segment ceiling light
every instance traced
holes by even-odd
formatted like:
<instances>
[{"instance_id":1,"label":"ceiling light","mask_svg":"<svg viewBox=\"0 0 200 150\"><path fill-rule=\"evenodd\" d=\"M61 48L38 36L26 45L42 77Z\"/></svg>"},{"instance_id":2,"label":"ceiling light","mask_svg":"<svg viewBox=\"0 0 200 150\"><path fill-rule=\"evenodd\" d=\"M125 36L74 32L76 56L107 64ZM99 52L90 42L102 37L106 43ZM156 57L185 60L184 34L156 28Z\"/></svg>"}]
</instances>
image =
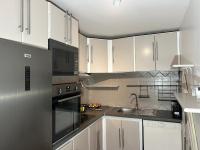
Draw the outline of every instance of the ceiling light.
<instances>
[{"instance_id":1,"label":"ceiling light","mask_svg":"<svg viewBox=\"0 0 200 150\"><path fill-rule=\"evenodd\" d=\"M115 7L119 7L121 3L122 0L113 0L113 4Z\"/></svg>"}]
</instances>

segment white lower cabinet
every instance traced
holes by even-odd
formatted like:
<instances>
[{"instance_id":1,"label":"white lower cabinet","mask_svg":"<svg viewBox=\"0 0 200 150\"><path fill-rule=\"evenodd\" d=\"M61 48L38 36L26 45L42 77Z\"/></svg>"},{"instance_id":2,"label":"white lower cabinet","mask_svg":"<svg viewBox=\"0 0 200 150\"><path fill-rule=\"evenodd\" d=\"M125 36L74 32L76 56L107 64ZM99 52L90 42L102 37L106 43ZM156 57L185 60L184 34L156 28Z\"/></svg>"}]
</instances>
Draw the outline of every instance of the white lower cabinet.
<instances>
[{"instance_id":1,"label":"white lower cabinet","mask_svg":"<svg viewBox=\"0 0 200 150\"><path fill-rule=\"evenodd\" d=\"M90 139L89 138L90 144L90 150L103 150L102 137L103 130L102 125L102 119L97 120L94 124L93 124L89 127Z\"/></svg>"},{"instance_id":2,"label":"white lower cabinet","mask_svg":"<svg viewBox=\"0 0 200 150\"><path fill-rule=\"evenodd\" d=\"M144 150L182 150L181 129L181 124L179 123L162 122L158 121L149 121L145 120L143 121L144 131Z\"/></svg>"},{"instance_id":3,"label":"white lower cabinet","mask_svg":"<svg viewBox=\"0 0 200 150\"><path fill-rule=\"evenodd\" d=\"M142 120L140 119L133 119L123 118L113 117L112 117L105 118L105 122L104 120L105 126L105 137L104 135L105 141L105 149L108 150L142 150Z\"/></svg>"},{"instance_id":4,"label":"white lower cabinet","mask_svg":"<svg viewBox=\"0 0 200 150\"><path fill-rule=\"evenodd\" d=\"M94 122L94 123L67 142L56 150L182 150L182 141L181 137L182 135L181 124L179 123L164 122L158 121L153 121L138 119L119 117L106 116Z\"/></svg>"},{"instance_id":5,"label":"white lower cabinet","mask_svg":"<svg viewBox=\"0 0 200 150\"><path fill-rule=\"evenodd\" d=\"M88 128L87 128L74 138L74 150L89 150L89 137Z\"/></svg>"},{"instance_id":6,"label":"white lower cabinet","mask_svg":"<svg viewBox=\"0 0 200 150\"><path fill-rule=\"evenodd\" d=\"M73 150L73 141L71 141L67 143L62 146L58 149L56 150Z\"/></svg>"}]
</instances>

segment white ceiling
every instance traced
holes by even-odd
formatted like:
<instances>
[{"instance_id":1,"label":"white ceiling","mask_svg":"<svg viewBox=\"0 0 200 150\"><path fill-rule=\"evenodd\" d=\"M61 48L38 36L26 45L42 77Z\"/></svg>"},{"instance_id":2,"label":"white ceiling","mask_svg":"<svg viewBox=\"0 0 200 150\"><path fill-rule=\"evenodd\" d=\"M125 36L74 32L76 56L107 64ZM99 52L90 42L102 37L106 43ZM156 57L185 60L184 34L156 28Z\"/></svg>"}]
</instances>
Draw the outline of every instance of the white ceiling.
<instances>
[{"instance_id":1,"label":"white ceiling","mask_svg":"<svg viewBox=\"0 0 200 150\"><path fill-rule=\"evenodd\" d=\"M181 24L188 6L190 0L122 0L120 7L113 7L113 0L51 0L62 8L71 12L75 17L79 19L80 31L88 35L105 36L118 36L143 33L160 31L171 30L179 28Z\"/></svg>"}]
</instances>

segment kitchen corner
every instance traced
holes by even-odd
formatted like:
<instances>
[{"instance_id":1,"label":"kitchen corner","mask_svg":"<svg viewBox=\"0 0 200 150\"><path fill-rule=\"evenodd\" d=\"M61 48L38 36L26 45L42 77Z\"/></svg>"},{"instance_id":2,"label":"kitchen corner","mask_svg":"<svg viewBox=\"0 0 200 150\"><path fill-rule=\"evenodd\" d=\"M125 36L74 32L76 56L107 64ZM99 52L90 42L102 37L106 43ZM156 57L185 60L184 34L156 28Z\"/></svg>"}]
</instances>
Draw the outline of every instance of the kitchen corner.
<instances>
[{"instance_id":1,"label":"kitchen corner","mask_svg":"<svg viewBox=\"0 0 200 150\"><path fill-rule=\"evenodd\" d=\"M81 113L81 123L79 127L80 128L78 128L70 134L53 144L53 148L56 149L71 139L82 131L90 126L96 121L101 118L108 117L130 118L134 119L134 118L138 119L156 121L166 122L177 123L181 123L182 121L182 119L178 118L174 118L172 112L168 110L151 110L153 109L147 110L136 110L133 112L128 113L126 112L120 112L120 109L123 107L115 107L105 106L101 106L101 110L87 109L86 110L86 111ZM151 112L154 111L154 113Z\"/></svg>"}]
</instances>

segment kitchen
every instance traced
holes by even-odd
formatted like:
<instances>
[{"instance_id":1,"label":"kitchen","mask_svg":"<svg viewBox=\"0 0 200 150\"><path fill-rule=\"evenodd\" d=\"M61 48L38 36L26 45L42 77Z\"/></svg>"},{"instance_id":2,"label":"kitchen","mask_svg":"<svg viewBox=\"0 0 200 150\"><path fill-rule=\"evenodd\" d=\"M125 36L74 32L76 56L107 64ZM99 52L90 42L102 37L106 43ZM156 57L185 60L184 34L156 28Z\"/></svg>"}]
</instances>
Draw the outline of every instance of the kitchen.
<instances>
[{"instance_id":1,"label":"kitchen","mask_svg":"<svg viewBox=\"0 0 200 150\"><path fill-rule=\"evenodd\" d=\"M90 0L86 1L74 0L14 0L1 0L0 15L1 20L0 29L0 66L1 70L0 81L0 132L0 149L5 150L105 150L198 150L200 146L200 78L199 60L200 52L200 0L169 0L165 1L153 0L145 0L141 1L135 0Z\"/></svg>"}]
</instances>

